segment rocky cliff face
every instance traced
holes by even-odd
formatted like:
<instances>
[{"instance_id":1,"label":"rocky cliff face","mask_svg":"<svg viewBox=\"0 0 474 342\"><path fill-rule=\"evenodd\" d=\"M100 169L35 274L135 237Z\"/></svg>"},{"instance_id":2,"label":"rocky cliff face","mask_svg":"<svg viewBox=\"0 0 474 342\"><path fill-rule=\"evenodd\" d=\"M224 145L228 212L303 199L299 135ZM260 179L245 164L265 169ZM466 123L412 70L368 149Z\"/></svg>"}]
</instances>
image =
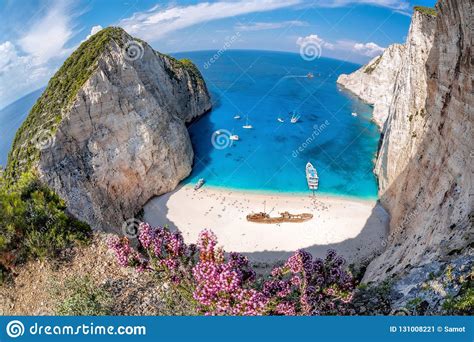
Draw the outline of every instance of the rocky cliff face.
<instances>
[{"instance_id":1,"label":"rocky cliff face","mask_svg":"<svg viewBox=\"0 0 474 342\"><path fill-rule=\"evenodd\" d=\"M451 259L471 255L468 259L472 264L472 254L469 250L474 242L473 213L473 143L474 97L472 79L472 42L473 38L472 23L472 2L468 0L442 0L437 5L438 15L434 17L416 12L413 21L406 47L408 59L400 68L377 162L376 169L380 182L380 199L391 215L390 229L391 233L386 250L368 266L365 281L381 280L391 275L404 275L415 272L423 273L423 267L437 264L439 269ZM429 46L418 40L412 39L415 21L433 33L432 49L424 50ZM422 59L408 57L417 54L421 51L429 55L423 66L415 64ZM418 283L420 278L413 277Z\"/></svg>"},{"instance_id":2,"label":"rocky cliff face","mask_svg":"<svg viewBox=\"0 0 474 342\"><path fill-rule=\"evenodd\" d=\"M337 83L349 90L366 102L374 106L373 113L373 119L381 129L382 129L388 115L388 110L393 97L395 82L400 67L406 50L405 45L397 44L393 44L386 49L383 54L372 59L369 63L353 73L349 75L341 74L338 78Z\"/></svg>"},{"instance_id":3,"label":"rocky cliff face","mask_svg":"<svg viewBox=\"0 0 474 342\"><path fill-rule=\"evenodd\" d=\"M146 43L133 38L121 29L111 28L99 32L80 48L82 56L90 50L86 44L100 44L101 52L87 68L91 70L68 104L61 108L61 113L54 118L54 123L47 127L50 138L40 148L38 159L32 164L42 179L66 201L69 210L73 215L97 229L120 231L123 222L133 217L151 197L173 190L179 182L190 173L193 160L193 151L185 123L208 111L211 107L208 91L197 69L188 61L182 62L156 52ZM54 78L64 79L73 69L78 56L72 55ZM21 162L26 158L19 158L25 154L17 138L11 155ZM26 129L20 129L20 137ZM51 81L48 87L56 85Z\"/></svg>"}]
</instances>

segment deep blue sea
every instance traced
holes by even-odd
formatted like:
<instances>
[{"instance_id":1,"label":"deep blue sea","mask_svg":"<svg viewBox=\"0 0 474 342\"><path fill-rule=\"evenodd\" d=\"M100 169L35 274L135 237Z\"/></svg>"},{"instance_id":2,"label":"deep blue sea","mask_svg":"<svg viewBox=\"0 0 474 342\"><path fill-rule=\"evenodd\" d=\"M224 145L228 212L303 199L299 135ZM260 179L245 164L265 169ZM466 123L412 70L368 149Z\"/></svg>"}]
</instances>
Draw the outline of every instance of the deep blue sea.
<instances>
[{"instance_id":1,"label":"deep blue sea","mask_svg":"<svg viewBox=\"0 0 474 342\"><path fill-rule=\"evenodd\" d=\"M225 51L212 63L208 62L216 52L208 51L175 54L179 58L190 58L202 72L212 96L213 102L212 112L191 124L189 129L195 152L195 164L192 175L184 182L195 183L200 178L204 178L207 185L259 191L294 193L309 193L305 176L305 165L310 160L317 169L320 180L319 193L367 198L374 198L377 194L376 178L373 173L373 161L377 148L380 135L376 125L371 120L372 108L338 87L335 82L341 73L349 73L359 68L359 65L332 59L322 58L311 61L304 61L299 54L262 51L234 51ZM290 124L291 111L297 111L302 117L296 124ZM229 143L225 136L228 132L239 136L240 140ZM247 119L254 129L243 129ZM242 116L240 120L233 119L236 114ZM315 78L305 77L310 71ZM283 119L283 123L277 121L279 117ZM221 135L213 135L217 130Z\"/></svg>"},{"instance_id":2,"label":"deep blue sea","mask_svg":"<svg viewBox=\"0 0 474 342\"><path fill-rule=\"evenodd\" d=\"M305 61L298 54L278 52L233 50L224 52L212 61L215 51L188 52L173 54L178 58L190 58L202 72L212 96L213 111L190 124L189 129L195 153L195 164L191 175L184 183L195 183L200 178L204 178L207 185L245 190L292 193L308 193L305 175L305 165L310 160L317 169L320 179L319 193L367 198L376 198L377 186L372 169L379 138L378 128L371 120L372 108L338 87L336 81L338 75L356 70L358 65L327 58ZM13 135L42 91L35 91L0 111L0 164L5 165ZM302 118L295 124L290 124L290 113L295 110ZM228 141L229 134L239 135L240 141ZM253 129L244 129L247 117ZM314 73L314 78L305 77L308 72ZM235 115L241 115L241 120L233 119ZM282 124L276 118L284 119Z\"/></svg>"}]
</instances>

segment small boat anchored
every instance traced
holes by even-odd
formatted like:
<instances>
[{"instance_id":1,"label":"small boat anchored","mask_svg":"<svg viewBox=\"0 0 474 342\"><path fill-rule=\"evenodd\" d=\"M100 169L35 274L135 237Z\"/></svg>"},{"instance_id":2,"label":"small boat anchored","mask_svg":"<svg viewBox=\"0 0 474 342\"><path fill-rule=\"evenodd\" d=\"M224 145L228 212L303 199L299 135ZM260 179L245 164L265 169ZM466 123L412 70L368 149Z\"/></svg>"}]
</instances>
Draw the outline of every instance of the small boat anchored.
<instances>
[{"instance_id":1,"label":"small boat anchored","mask_svg":"<svg viewBox=\"0 0 474 342\"><path fill-rule=\"evenodd\" d=\"M229 136L229 139L233 141L237 141L239 140L239 136L234 134L233 134Z\"/></svg>"},{"instance_id":2,"label":"small boat anchored","mask_svg":"<svg viewBox=\"0 0 474 342\"><path fill-rule=\"evenodd\" d=\"M248 115L246 119L246 124L242 126L244 129L252 129L253 127L253 126L249 124L248 119Z\"/></svg>"},{"instance_id":3,"label":"small boat anchored","mask_svg":"<svg viewBox=\"0 0 474 342\"><path fill-rule=\"evenodd\" d=\"M252 213L246 216L247 221L257 223L275 224L288 222L289 223L299 223L307 221L313 218L313 215L309 213L295 214L291 214L287 211L280 213L280 217L271 217L267 212Z\"/></svg>"},{"instance_id":4,"label":"small boat anchored","mask_svg":"<svg viewBox=\"0 0 474 342\"><path fill-rule=\"evenodd\" d=\"M278 117L277 120L281 123L285 122L284 121L282 118Z\"/></svg>"},{"instance_id":5,"label":"small boat anchored","mask_svg":"<svg viewBox=\"0 0 474 342\"><path fill-rule=\"evenodd\" d=\"M201 180L200 178L194 187L194 190L198 190L199 189L204 185L205 181L202 177Z\"/></svg>"},{"instance_id":6,"label":"small boat anchored","mask_svg":"<svg viewBox=\"0 0 474 342\"><path fill-rule=\"evenodd\" d=\"M239 120L237 119L241 119L241 116L238 114L233 117L233 118Z\"/></svg>"},{"instance_id":7,"label":"small boat anchored","mask_svg":"<svg viewBox=\"0 0 474 342\"><path fill-rule=\"evenodd\" d=\"M309 72L307 72L309 73L305 76L310 79L314 77L313 73Z\"/></svg>"},{"instance_id":8,"label":"small boat anchored","mask_svg":"<svg viewBox=\"0 0 474 342\"><path fill-rule=\"evenodd\" d=\"M298 122L301 116L298 114L294 112L293 111L291 118L290 117L290 122L293 124Z\"/></svg>"},{"instance_id":9,"label":"small boat anchored","mask_svg":"<svg viewBox=\"0 0 474 342\"><path fill-rule=\"evenodd\" d=\"M308 188L313 191L314 195L314 191L318 189L319 183L319 179L317 171L315 167L309 162L306 165L306 176L307 180Z\"/></svg>"},{"instance_id":10,"label":"small boat anchored","mask_svg":"<svg viewBox=\"0 0 474 342\"><path fill-rule=\"evenodd\" d=\"M357 117L358 115L356 112L352 112L351 114L352 116Z\"/></svg>"}]
</instances>

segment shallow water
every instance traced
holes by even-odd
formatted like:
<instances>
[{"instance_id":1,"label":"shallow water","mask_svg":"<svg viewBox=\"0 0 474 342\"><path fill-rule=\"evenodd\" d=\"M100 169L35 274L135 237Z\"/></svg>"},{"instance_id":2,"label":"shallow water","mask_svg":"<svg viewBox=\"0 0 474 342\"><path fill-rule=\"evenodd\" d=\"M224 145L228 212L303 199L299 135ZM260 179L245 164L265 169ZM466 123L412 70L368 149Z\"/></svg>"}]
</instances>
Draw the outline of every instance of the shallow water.
<instances>
[{"instance_id":1,"label":"shallow water","mask_svg":"<svg viewBox=\"0 0 474 342\"><path fill-rule=\"evenodd\" d=\"M215 52L204 51L175 54L179 58L191 58L203 73L213 100L213 111L191 124L189 130L195 152L195 164L192 174L184 183L195 183L200 178L205 178L207 185L245 190L293 193L308 193L305 175L305 164L310 160L317 169L320 179L320 186L318 192L331 195L375 198L377 193L376 180L372 171L379 135L377 127L371 120L372 108L338 87L335 82L339 74L352 72L357 69L358 65L331 59L322 58L314 61L304 61L298 54L262 51L226 51L213 63L205 67ZM302 118L295 124L290 123L290 111L298 111ZM229 133L240 136L239 142L228 140ZM247 119L254 129L243 129ZM311 79L304 76L311 71L315 77ZM240 121L232 118L237 114L242 115ZM283 119L283 123L277 121L279 117ZM353 117L352 112L359 114ZM217 130L222 134L215 134Z\"/></svg>"}]
</instances>

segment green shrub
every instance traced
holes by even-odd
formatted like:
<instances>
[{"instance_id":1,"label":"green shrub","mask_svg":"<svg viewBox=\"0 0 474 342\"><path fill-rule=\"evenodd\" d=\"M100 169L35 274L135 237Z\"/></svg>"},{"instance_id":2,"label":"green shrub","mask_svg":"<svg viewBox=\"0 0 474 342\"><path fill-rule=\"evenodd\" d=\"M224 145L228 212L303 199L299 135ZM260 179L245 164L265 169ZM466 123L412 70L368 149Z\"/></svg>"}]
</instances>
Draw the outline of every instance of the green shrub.
<instances>
[{"instance_id":1,"label":"green shrub","mask_svg":"<svg viewBox=\"0 0 474 342\"><path fill-rule=\"evenodd\" d=\"M111 315L112 301L111 295L104 289L93 282L88 276L69 279L62 286L54 288L52 294L56 302L56 314L59 315L84 316L92 316Z\"/></svg>"},{"instance_id":2,"label":"green shrub","mask_svg":"<svg viewBox=\"0 0 474 342\"><path fill-rule=\"evenodd\" d=\"M474 280L470 280L463 284L463 285L457 297L448 297L443 304L443 308L448 314L453 315L474 315Z\"/></svg>"},{"instance_id":3,"label":"green shrub","mask_svg":"<svg viewBox=\"0 0 474 342\"><path fill-rule=\"evenodd\" d=\"M26 173L21 176L18 181L12 184L7 184L0 172L0 263L7 267L25 261L29 258L42 258L55 257L63 249L71 246L75 243L87 242L91 232L89 226L76 220L67 214L65 203L55 193L45 186L31 173Z\"/></svg>"},{"instance_id":4,"label":"green shrub","mask_svg":"<svg viewBox=\"0 0 474 342\"><path fill-rule=\"evenodd\" d=\"M433 16L437 16L437 12L435 8L422 6L414 6L414 10L427 15Z\"/></svg>"}]
</instances>

